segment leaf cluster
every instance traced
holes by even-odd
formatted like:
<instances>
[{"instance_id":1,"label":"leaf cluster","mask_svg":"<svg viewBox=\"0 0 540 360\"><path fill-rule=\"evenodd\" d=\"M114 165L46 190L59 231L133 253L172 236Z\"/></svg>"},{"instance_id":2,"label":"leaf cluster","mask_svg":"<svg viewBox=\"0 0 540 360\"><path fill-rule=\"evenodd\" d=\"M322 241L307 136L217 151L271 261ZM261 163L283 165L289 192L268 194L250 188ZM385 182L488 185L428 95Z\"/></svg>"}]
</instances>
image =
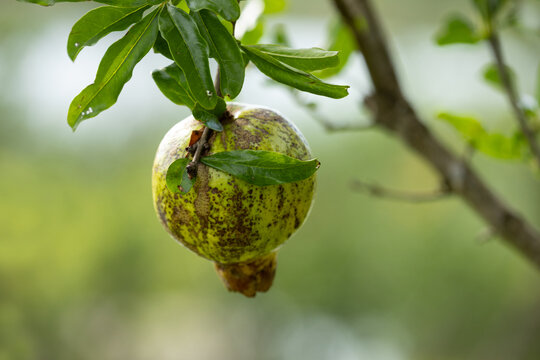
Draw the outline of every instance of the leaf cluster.
<instances>
[{"instance_id":1,"label":"leaf cluster","mask_svg":"<svg viewBox=\"0 0 540 360\"><path fill-rule=\"evenodd\" d=\"M488 41L494 34L504 29L518 24L520 5L520 1L504 0L471 0L476 18L471 19L460 14L456 14L449 17L435 36L435 42L440 46L459 44L469 46ZM525 159L531 155L523 131L517 130L510 136L498 133L488 132L477 119L467 116L456 115L445 112L438 114L437 118L451 125L471 147L489 156L501 159ZM524 113L531 128L538 135L540 131L540 63L537 72L536 90L534 95L523 94L519 102L519 106ZM482 70L482 79L496 90L504 93L509 90L505 88L499 68L495 63L487 63ZM517 77L514 71L507 63L501 67L506 74L513 88L517 88Z\"/></svg>"},{"instance_id":2,"label":"leaf cluster","mask_svg":"<svg viewBox=\"0 0 540 360\"><path fill-rule=\"evenodd\" d=\"M292 49L282 44L257 44L264 25L264 15L282 11L286 5L284 0L264 0L264 9L257 14L253 26L242 34L239 41L235 36L235 24L240 20L242 11L238 0L93 0L106 5L91 10L75 23L69 35L67 47L68 56L74 61L84 48L92 45L113 32L126 31L122 38L109 46L100 63L94 82L82 90L72 101L67 116L68 124L75 130L81 122L94 117L115 104L125 84L131 79L134 68L151 50L171 60L171 64L152 73L156 85L169 100L178 105L187 106L195 118L214 131L223 131L220 119L226 111L226 100L232 100L240 94L244 83L246 66L251 62L264 74L274 80L302 91L333 98L341 98L348 95L348 86L329 84L316 77L313 72L339 68L340 54L336 51L328 51L318 48ZM316 160L305 163L279 154L264 152L237 151L214 155L200 159L204 164L230 173L242 179L262 186L294 181L311 175L319 165ZM186 179L187 159L180 159L171 166L168 182L174 184L173 189L189 189L191 178ZM88 0L18 0L48 6L61 2L79 2ZM214 59L218 66L215 84L209 60Z\"/></svg>"}]
</instances>

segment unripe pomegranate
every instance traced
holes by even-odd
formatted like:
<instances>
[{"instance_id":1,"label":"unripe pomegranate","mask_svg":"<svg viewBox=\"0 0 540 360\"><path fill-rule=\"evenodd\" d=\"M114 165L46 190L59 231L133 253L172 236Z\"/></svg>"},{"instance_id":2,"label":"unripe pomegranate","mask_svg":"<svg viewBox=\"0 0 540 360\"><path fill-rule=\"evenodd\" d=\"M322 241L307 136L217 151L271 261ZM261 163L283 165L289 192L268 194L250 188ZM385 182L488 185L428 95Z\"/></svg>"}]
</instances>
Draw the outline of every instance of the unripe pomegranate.
<instances>
[{"instance_id":1,"label":"unripe pomegranate","mask_svg":"<svg viewBox=\"0 0 540 360\"><path fill-rule=\"evenodd\" d=\"M161 141L154 161L152 183L155 209L162 224L173 237L190 250L214 262L218 272L228 289L252 297L259 291L268 291L275 275L277 249L301 226L311 207L315 183L315 175L301 181L279 185L261 186L253 185L224 172L199 164L193 188L187 193L173 193L166 187L166 175L169 165L177 159L189 156L187 150L192 132L203 128L203 124L190 116L172 127ZM274 151L301 160L308 160L312 158L308 145L304 137L294 125L279 114L266 108L230 103L227 108L229 113L221 120L225 131L212 133L207 142L208 146L204 155L210 155L218 152L244 149Z\"/></svg>"}]
</instances>

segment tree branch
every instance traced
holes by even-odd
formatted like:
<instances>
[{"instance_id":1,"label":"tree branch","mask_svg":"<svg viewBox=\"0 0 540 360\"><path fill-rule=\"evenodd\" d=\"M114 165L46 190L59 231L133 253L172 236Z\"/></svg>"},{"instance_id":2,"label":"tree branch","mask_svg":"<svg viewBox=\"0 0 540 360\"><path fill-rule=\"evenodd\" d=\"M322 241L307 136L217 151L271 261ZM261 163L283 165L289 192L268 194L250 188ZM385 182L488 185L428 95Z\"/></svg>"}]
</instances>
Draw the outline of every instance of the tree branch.
<instances>
[{"instance_id":1,"label":"tree branch","mask_svg":"<svg viewBox=\"0 0 540 360\"><path fill-rule=\"evenodd\" d=\"M502 49L498 35L493 29L488 39L489 45L494 57L503 87L507 95L508 100L521 129L526 138L534 158L540 168L540 148L536 140L535 135L531 128L529 126L523 109L519 106L517 93L514 82L511 79L504 61Z\"/></svg>"},{"instance_id":2,"label":"tree branch","mask_svg":"<svg viewBox=\"0 0 540 360\"><path fill-rule=\"evenodd\" d=\"M499 199L469 165L468 163L449 151L430 131L420 120L411 105L402 93L380 24L374 13L368 0L333 0L339 12L352 31L359 48L362 52L374 86L374 93L365 100L368 107L372 110L376 123L397 136L435 169L452 192L460 196L499 234L509 243L540 268L540 234L524 219Z\"/></svg>"}]
</instances>

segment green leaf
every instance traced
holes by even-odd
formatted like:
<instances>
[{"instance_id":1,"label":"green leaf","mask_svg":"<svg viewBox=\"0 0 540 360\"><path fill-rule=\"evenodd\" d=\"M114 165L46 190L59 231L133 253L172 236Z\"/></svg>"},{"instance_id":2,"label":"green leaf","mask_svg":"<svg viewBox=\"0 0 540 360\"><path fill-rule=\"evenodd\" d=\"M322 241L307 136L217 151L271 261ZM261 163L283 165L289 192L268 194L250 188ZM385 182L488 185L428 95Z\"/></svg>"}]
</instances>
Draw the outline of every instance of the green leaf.
<instances>
[{"instance_id":1,"label":"green leaf","mask_svg":"<svg viewBox=\"0 0 540 360\"><path fill-rule=\"evenodd\" d=\"M203 9L207 9L217 13L225 19L229 21L235 21L239 18L240 14L240 8L237 0L186 0L189 7L192 11L198 11Z\"/></svg>"},{"instance_id":2,"label":"green leaf","mask_svg":"<svg viewBox=\"0 0 540 360\"><path fill-rule=\"evenodd\" d=\"M455 115L448 113L438 113L437 118L446 122L454 127L462 136L467 142L474 143L475 140L485 135L486 131L480 122L476 119L472 117Z\"/></svg>"},{"instance_id":3,"label":"green leaf","mask_svg":"<svg viewBox=\"0 0 540 360\"><path fill-rule=\"evenodd\" d=\"M477 34L472 24L465 18L459 15L454 15L453 17L448 19L443 27L436 36L436 41L439 46L461 43L462 44L474 44L482 40L481 36Z\"/></svg>"},{"instance_id":4,"label":"green leaf","mask_svg":"<svg viewBox=\"0 0 540 360\"><path fill-rule=\"evenodd\" d=\"M348 86L344 86L328 84L323 82L314 76L310 74L292 67L279 61L274 58L263 53L258 49L251 47L243 47L249 58L257 67L263 73L274 80L293 87L300 90L316 94L333 98L342 98L348 95Z\"/></svg>"},{"instance_id":5,"label":"green leaf","mask_svg":"<svg viewBox=\"0 0 540 360\"><path fill-rule=\"evenodd\" d=\"M287 5L286 1L284 0L264 0L264 13L267 14L275 14L281 12L282 12L286 9Z\"/></svg>"},{"instance_id":6,"label":"green leaf","mask_svg":"<svg viewBox=\"0 0 540 360\"><path fill-rule=\"evenodd\" d=\"M174 63L160 70L156 70L151 74L158 87L165 96L174 103L178 105L185 105L192 109L195 107L195 102L189 92L183 84L186 84L185 76L180 68Z\"/></svg>"},{"instance_id":7,"label":"green leaf","mask_svg":"<svg viewBox=\"0 0 540 360\"><path fill-rule=\"evenodd\" d=\"M171 192L180 194L189 192L191 189L196 178L190 179L186 168L190 161L188 158L180 158L171 163L167 171L166 178L166 184L168 188Z\"/></svg>"},{"instance_id":8,"label":"green leaf","mask_svg":"<svg viewBox=\"0 0 540 360\"><path fill-rule=\"evenodd\" d=\"M242 35L241 39L241 43L244 45L252 45L257 44L263 35L264 31L264 28L265 24L264 19L259 19L254 27L248 30Z\"/></svg>"},{"instance_id":9,"label":"green leaf","mask_svg":"<svg viewBox=\"0 0 540 360\"><path fill-rule=\"evenodd\" d=\"M153 47L154 53L157 53L162 55L169 59L174 61L168 45L166 41L161 35L159 32Z\"/></svg>"},{"instance_id":10,"label":"green leaf","mask_svg":"<svg viewBox=\"0 0 540 360\"><path fill-rule=\"evenodd\" d=\"M212 77L209 66L209 50L208 45L200 33L194 20L185 12L171 5L167 5L167 7L161 14L159 18L159 25L160 31L163 37L167 42L173 58L185 74L190 90L193 95L194 99L206 109L211 109L215 108L218 98L215 90Z\"/></svg>"},{"instance_id":11,"label":"green leaf","mask_svg":"<svg viewBox=\"0 0 540 360\"><path fill-rule=\"evenodd\" d=\"M210 56L216 59L219 65L220 73L220 86L222 94L228 96L232 99L238 96L242 88L245 74L245 69L240 49L236 40L227 30L214 13L207 10L202 10L199 12L193 12L192 15L199 27L199 29L209 45L210 49Z\"/></svg>"},{"instance_id":12,"label":"green leaf","mask_svg":"<svg viewBox=\"0 0 540 360\"><path fill-rule=\"evenodd\" d=\"M148 53L155 41L158 30L158 15L161 9L158 8L133 26L124 37L110 46L100 63L94 83L85 88L80 94L75 97L70 106L68 113L68 123L74 129L84 120L95 116L115 103L124 85L130 80L135 65Z\"/></svg>"},{"instance_id":13,"label":"green leaf","mask_svg":"<svg viewBox=\"0 0 540 360\"><path fill-rule=\"evenodd\" d=\"M216 131L223 131L223 127L219 120L226 110L226 103L222 98L218 98L217 104L215 108L210 110L203 108L200 104L196 103L189 89L185 75L175 62L174 63L160 70L155 70L152 74L154 80L162 93L174 103L178 105L187 105L192 111L193 116L198 120L202 122L208 127Z\"/></svg>"},{"instance_id":14,"label":"green leaf","mask_svg":"<svg viewBox=\"0 0 540 360\"><path fill-rule=\"evenodd\" d=\"M478 150L485 154L494 158L506 160L519 159L523 159L525 154L528 150L525 139L521 133L517 132L511 137L509 137L503 134L497 133L489 133L484 137L479 140L476 146Z\"/></svg>"},{"instance_id":15,"label":"green leaf","mask_svg":"<svg viewBox=\"0 0 540 360\"><path fill-rule=\"evenodd\" d=\"M155 5L163 2L165 0L92 0L95 2L101 3L114 6L117 7L138 7L148 5ZM57 0L58 3L59 0Z\"/></svg>"},{"instance_id":16,"label":"green leaf","mask_svg":"<svg viewBox=\"0 0 540 360\"><path fill-rule=\"evenodd\" d=\"M497 64L491 63L486 66L483 70L483 77L486 82L494 87L499 89L503 89L504 85L498 69ZM505 65L506 71L510 78L510 81L514 82L516 78L514 71L508 66Z\"/></svg>"},{"instance_id":17,"label":"green leaf","mask_svg":"<svg viewBox=\"0 0 540 360\"><path fill-rule=\"evenodd\" d=\"M292 49L285 46L266 44L248 46L251 48L255 48L261 52L295 68L309 72L316 70L320 70L333 67L339 64L338 52L334 51L327 51L319 48L297 49Z\"/></svg>"},{"instance_id":18,"label":"green leaf","mask_svg":"<svg viewBox=\"0 0 540 360\"><path fill-rule=\"evenodd\" d=\"M511 137L498 133L491 133L487 131L478 120L472 117L455 115L447 113L440 113L437 117L451 125L463 138L470 146L487 155L495 158L504 159L522 159L527 150L527 146L521 133L517 133Z\"/></svg>"},{"instance_id":19,"label":"green leaf","mask_svg":"<svg viewBox=\"0 0 540 360\"><path fill-rule=\"evenodd\" d=\"M338 51L339 62L337 66L331 68L316 72L315 75L321 78L326 78L337 75L346 65L350 57L356 49L356 45L352 34L348 26L346 26L343 22L339 22L333 26L330 31L330 44L327 48L332 51Z\"/></svg>"},{"instance_id":20,"label":"green leaf","mask_svg":"<svg viewBox=\"0 0 540 360\"><path fill-rule=\"evenodd\" d=\"M308 178L313 175L320 165L319 161L315 159L304 161L293 158L286 155L274 152L257 150L237 150L221 152L201 158L202 163L213 168L223 171L254 185L263 186L274 185L295 182Z\"/></svg>"},{"instance_id":21,"label":"green leaf","mask_svg":"<svg viewBox=\"0 0 540 360\"><path fill-rule=\"evenodd\" d=\"M110 6L104 6L91 10L75 23L69 35L67 47L68 54L71 59L75 60L78 54L84 47L92 45L105 36L112 32L124 30L131 25L141 20L143 13L149 6L145 6L136 8L121 8Z\"/></svg>"},{"instance_id":22,"label":"green leaf","mask_svg":"<svg viewBox=\"0 0 540 360\"><path fill-rule=\"evenodd\" d=\"M221 98L219 98L215 109L207 110L198 104L196 104L192 112L194 118L202 122L211 129L219 132L223 131L223 126L219 120L226 110L226 105L225 101Z\"/></svg>"}]
</instances>

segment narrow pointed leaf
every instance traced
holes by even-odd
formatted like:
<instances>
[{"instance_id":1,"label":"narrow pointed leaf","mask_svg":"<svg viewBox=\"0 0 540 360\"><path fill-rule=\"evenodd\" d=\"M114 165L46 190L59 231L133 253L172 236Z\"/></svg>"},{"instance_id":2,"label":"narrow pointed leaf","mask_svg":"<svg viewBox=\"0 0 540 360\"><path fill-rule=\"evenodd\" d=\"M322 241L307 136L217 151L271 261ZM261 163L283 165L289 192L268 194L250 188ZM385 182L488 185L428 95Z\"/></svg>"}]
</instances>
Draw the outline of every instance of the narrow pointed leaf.
<instances>
[{"instance_id":1,"label":"narrow pointed leaf","mask_svg":"<svg viewBox=\"0 0 540 360\"><path fill-rule=\"evenodd\" d=\"M200 10L202 11L192 13L201 33L209 45L211 57L215 58L219 65L220 73L220 86L222 94L228 96L232 99L236 97L240 92L243 85L245 73L242 56L238 43L219 20L215 14L207 10Z\"/></svg>"},{"instance_id":2,"label":"narrow pointed leaf","mask_svg":"<svg viewBox=\"0 0 540 360\"><path fill-rule=\"evenodd\" d=\"M112 32L124 30L131 25L141 20L143 13L149 6L144 6L136 8L121 8L110 6L103 6L92 10L87 13L79 20L75 23L70 33L68 40L67 49L69 57L74 61L78 54L84 47L92 45L105 36Z\"/></svg>"},{"instance_id":3,"label":"narrow pointed leaf","mask_svg":"<svg viewBox=\"0 0 540 360\"><path fill-rule=\"evenodd\" d=\"M115 103L124 85L130 80L135 65L148 53L155 41L158 30L158 14L161 9L156 9L132 27L126 35L109 47L100 63L94 83L85 88L80 94L75 97L70 106L68 114L68 124L75 129L81 121L95 116Z\"/></svg>"},{"instance_id":4,"label":"narrow pointed leaf","mask_svg":"<svg viewBox=\"0 0 540 360\"><path fill-rule=\"evenodd\" d=\"M160 31L163 37L168 43L171 54L175 61L180 67L186 76L189 87L194 99L206 109L212 109L216 106L217 98L209 65L209 50L208 45L200 33L194 20L186 12L168 4L160 16L159 23Z\"/></svg>"},{"instance_id":5,"label":"narrow pointed leaf","mask_svg":"<svg viewBox=\"0 0 540 360\"><path fill-rule=\"evenodd\" d=\"M207 110L198 104L195 105L192 112L193 116L198 120L204 123L205 125L213 130L220 132L223 131L223 126L219 120L220 118L226 110L226 103L222 98L218 98L218 102L215 109Z\"/></svg>"},{"instance_id":6,"label":"narrow pointed leaf","mask_svg":"<svg viewBox=\"0 0 540 360\"><path fill-rule=\"evenodd\" d=\"M436 36L436 41L439 46L461 43L462 44L474 44L483 39L476 31L471 23L465 18L459 15L457 15L447 20L444 26Z\"/></svg>"},{"instance_id":7,"label":"narrow pointed leaf","mask_svg":"<svg viewBox=\"0 0 540 360\"><path fill-rule=\"evenodd\" d=\"M153 72L152 76L157 85L164 95L177 105L187 105L192 111L193 116L200 121L213 130L218 131L222 131L223 127L219 120L226 110L226 103L222 98L218 98L217 104L215 108L210 110L205 109L193 99L193 95L191 94L184 74L177 64L173 63L165 68Z\"/></svg>"},{"instance_id":8,"label":"narrow pointed leaf","mask_svg":"<svg viewBox=\"0 0 540 360\"><path fill-rule=\"evenodd\" d=\"M110 5L117 7L138 7L148 5L155 5L163 2L163 0L92 0L92 1L105 4ZM59 0L55 1L59 2Z\"/></svg>"},{"instance_id":9,"label":"narrow pointed leaf","mask_svg":"<svg viewBox=\"0 0 540 360\"><path fill-rule=\"evenodd\" d=\"M185 76L180 68L175 63L160 70L156 70L151 74L158 87L164 95L174 103L178 105L185 105L192 109L195 107L195 102L190 95L188 90L186 90L182 84L185 83Z\"/></svg>"},{"instance_id":10,"label":"narrow pointed leaf","mask_svg":"<svg viewBox=\"0 0 540 360\"><path fill-rule=\"evenodd\" d=\"M166 41L161 35L159 32L157 38L153 47L154 53L157 53L162 55L169 59L174 61L168 45Z\"/></svg>"},{"instance_id":11,"label":"narrow pointed leaf","mask_svg":"<svg viewBox=\"0 0 540 360\"><path fill-rule=\"evenodd\" d=\"M273 57L282 62L295 68L309 72L316 70L320 70L337 66L339 63L338 51L327 51L319 48L297 49L292 49L286 46L267 44L251 45L250 47L258 50L265 54Z\"/></svg>"},{"instance_id":12,"label":"narrow pointed leaf","mask_svg":"<svg viewBox=\"0 0 540 360\"><path fill-rule=\"evenodd\" d=\"M527 144L522 133L518 132L512 136L508 136L500 133L492 132L488 132L478 120L469 116L456 115L448 113L440 113L437 117L452 126L470 146L485 154L494 158L503 159L522 159L528 150Z\"/></svg>"},{"instance_id":13,"label":"narrow pointed leaf","mask_svg":"<svg viewBox=\"0 0 540 360\"><path fill-rule=\"evenodd\" d=\"M282 63L276 59L263 53L258 49L251 47L243 47L249 58L257 67L263 73L274 80L300 90L319 95L335 98L342 98L348 95L348 86L334 85L325 83L311 74L305 72L294 68L286 64Z\"/></svg>"},{"instance_id":14,"label":"narrow pointed leaf","mask_svg":"<svg viewBox=\"0 0 540 360\"><path fill-rule=\"evenodd\" d=\"M171 192L180 194L189 192L193 185L195 178L191 179L189 177L186 168L190 161L188 158L180 158L173 162L169 167L167 171L166 178L166 184L168 188Z\"/></svg>"},{"instance_id":15,"label":"narrow pointed leaf","mask_svg":"<svg viewBox=\"0 0 540 360\"><path fill-rule=\"evenodd\" d=\"M313 175L320 165L319 161L315 159L304 161L293 158L283 154L274 152L257 150L238 150L221 152L201 158L202 163L213 168L223 171L241 179L251 184L262 186L274 185L295 182L308 178Z\"/></svg>"},{"instance_id":16,"label":"narrow pointed leaf","mask_svg":"<svg viewBox=\"0 0 540 360\"><path fill-rule=\"evenodd\" d=\"M217 13L225 19L229 21L235 21L239 18L240 14L240 8L237 0L186 0L189 7L191 11L198 11L203 9L207 9Z\"/></svg>"}]
</instances>

